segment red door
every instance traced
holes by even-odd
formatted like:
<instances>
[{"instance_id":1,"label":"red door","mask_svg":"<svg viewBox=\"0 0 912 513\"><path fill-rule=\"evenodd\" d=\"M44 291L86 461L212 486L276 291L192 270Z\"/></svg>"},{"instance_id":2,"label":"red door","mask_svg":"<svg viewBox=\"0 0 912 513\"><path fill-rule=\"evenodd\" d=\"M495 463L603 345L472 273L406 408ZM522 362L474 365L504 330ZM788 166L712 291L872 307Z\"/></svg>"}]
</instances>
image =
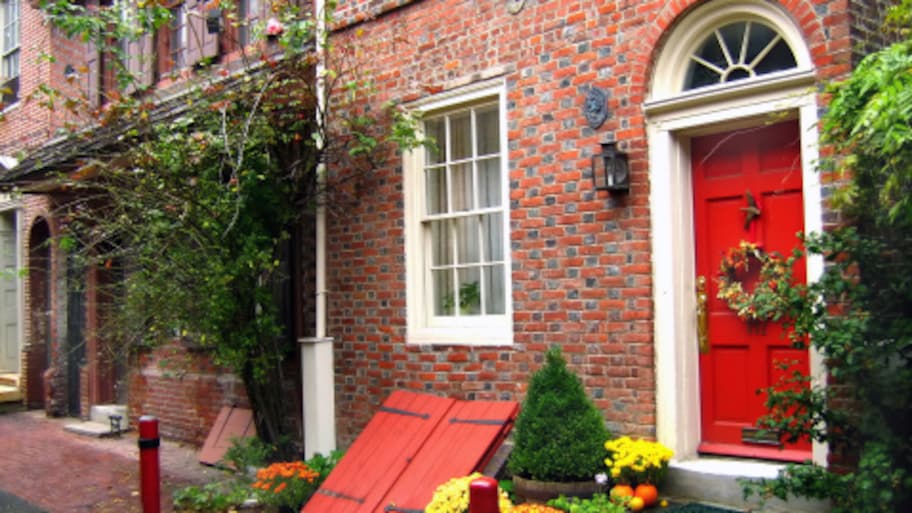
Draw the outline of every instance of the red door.
<instances>
[{"instance_id":1,"label":"red door","mask_svg":"<svg viewBox=\"0 0 912 513\"><path fill-rule=\"evenodd\" d=\"M780 377L796 370L808 372L808 351L792 348L781 327L775 324L743 321L716 296L718 290L717 277L722 256L743 240L758 244L765 252L777 251L787 256L798 243L796 233L803 230L803 210L799 128L795 121L699 137L691 140L694 196L696 270L698 277L705 277L707 301L707 343L700 353L701 452L782 460L801 461L810 457L810 442L783 446L775 439L755 429L757 419L765 413L763 390L777 382ZM804 260L796 264L794 279L800 282L806 281ZM741 279L746 289L751 289L752 276L746 276ZM782 363L792 363L788 371L781 368ZM750 214L752 202L758 210Z\"/></svg>"}]
</instances>

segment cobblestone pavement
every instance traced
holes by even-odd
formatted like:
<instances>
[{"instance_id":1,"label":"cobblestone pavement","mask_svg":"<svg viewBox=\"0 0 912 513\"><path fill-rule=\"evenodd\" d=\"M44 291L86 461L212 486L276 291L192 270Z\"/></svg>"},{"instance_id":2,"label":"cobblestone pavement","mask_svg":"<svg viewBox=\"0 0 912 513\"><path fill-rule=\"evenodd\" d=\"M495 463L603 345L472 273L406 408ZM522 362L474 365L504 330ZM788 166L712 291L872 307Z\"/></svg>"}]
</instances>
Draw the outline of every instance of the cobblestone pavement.
<instances>
[{"instance_id":1,"label":"cobblestone pavement","mask_svg":"<svg viewBox=\"0 0 912 513\"><path fill-rule=\"evenodd\" d=\"M78 420L46 418L43 411L0 413L0 490L10 493L51 513L142 513L139 491L139 453L136 430L130 431L117 438L91 438L64 431L63 426ZM176 489L193 484L202 484L219 480L223 475L219 470L198 464L196 448L163 440L160 450L161 478L161 509L163 513L171 513L171 494Z\"/></svg>"}]
</instances>

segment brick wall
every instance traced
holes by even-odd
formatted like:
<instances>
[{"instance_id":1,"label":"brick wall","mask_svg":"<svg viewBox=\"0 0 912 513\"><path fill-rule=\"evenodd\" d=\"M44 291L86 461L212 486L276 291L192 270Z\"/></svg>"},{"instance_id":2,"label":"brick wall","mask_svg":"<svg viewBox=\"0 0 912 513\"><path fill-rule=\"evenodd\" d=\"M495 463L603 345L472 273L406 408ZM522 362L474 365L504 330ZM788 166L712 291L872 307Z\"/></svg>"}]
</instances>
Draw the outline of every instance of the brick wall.
<instances>
[{"instance_id":1,"label":"brick wall","mask_svg":"<svg viewBox=\"0 0 912 513\"><path fill-rule=\"evenodd\" d=\"M416 346L406 344L404 232L401 159L391 154L389 164L358 185L366 192L356 201L341 202L329 223L329 332L335 339L338 428L341 445L350 443L388 393L400 387L471 399L522 399L527 378L538 367L547 346L560 345L614 432L651 437L655 432L655 390L647 144L642 103L647 93L652 65L668 29L697 2L599 2L567 1L527 2L518 14L510 15L504 2L489 0L477 2L343 2L336 38L358 38L370 52L363 64L377 82L375 104L388 100L411 101L486 76L502 76L507 86L514 344L502 347ZM849 3L793 0L783 5L801 29L822 79L837 77L850 70ZM595 194L588 176L590 158L603 140L618 140L631 159L632 185L628 196ZM599 130L590 130L582 113L585 89L592 84L608 91L610 116Z\"/></svg>"},{"instance_id":2,"label":"brick wall","mask_svg":"<svg viewBox=\"0 0 912 513\"><path fill-rule=\"evenodd\" d=\"M131 367L128 382L129 409L130 423L135 426L139 415L154 415L159 419L161 435L166 438L197 444L202 444L222 406L249 407L242 382L232 374L212 364L207 352L191 351L179 344L174 344L144 352Z\"/></svg>"},{"instance_id":3,"label":"brick wall","mask_svg":"<svg viewBox=\"0 0 912 513\"><path fill-rule=\"evenodd\" d=\"M143 351L131 365L128 376L129 415L131 424L135 426L139 415L155 415L159 420L162 437L201 446L204 442L222 406L251 407L242 380L224 368L214 364L208 352L186 347L178 342L157 348ZM299 358L292 354L285 362L285 382L282 389L275 392L284 398L288 433L301 433L300 383L298 377Z\"/></svg>"},{"instance_id":4,"label":"brick wall","mask_svg":"<svg viewBox=\"0 0 912 513\"><path fill-rule=\"evenodd\" d=\"M69 39L57 31L49 28L39 9L31 7L30 2L21 2L20 27L21 38L20 55L20 101L6 109L4 122L0 122L0 155L15 155L20 151L38 146L56 135L56 130L66 123L78 123L80 118L68 112L62 103L67 99L79 101L86 96L89 78L86 66L92 56L86 44L77 39ZM37 93L40 86L47 86L60 89L62 94L52 111L43 104L46 97ZM63 78L66 65L71 65L79 74L78 78L69 82ZM44 54L54 55L56 60L49 64ZM32 95L34 100L25 101Z\"/></svg>"}]
</instances>

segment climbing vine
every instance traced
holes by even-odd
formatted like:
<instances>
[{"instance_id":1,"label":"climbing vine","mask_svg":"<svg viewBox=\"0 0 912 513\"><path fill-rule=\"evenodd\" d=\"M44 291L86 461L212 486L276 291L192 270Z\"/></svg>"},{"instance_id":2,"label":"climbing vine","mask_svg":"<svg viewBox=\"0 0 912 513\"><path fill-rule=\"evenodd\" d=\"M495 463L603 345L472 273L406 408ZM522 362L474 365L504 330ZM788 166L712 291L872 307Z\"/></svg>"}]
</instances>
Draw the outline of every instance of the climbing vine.
<instances>
[{"instance_id":1,"label":"climbing vine","mask_svg":"<svg viewBox=\"0 0 912 513\"><path fill-rule=\"evenodd\" d=\"M290 435L283 403L284 363L296 346L281 303L290 296L291 260L302 243L295 231L320 201L332 208L335 189L368 176L385 155L422 144L415 119L393 103L376 104L370 77L360 72L358 34L334 40L332 46L316 29L319 15L331 20L331 12L311 14L293 2L274 2L270 29L274 42L261 40L239 57L244 66L204 64L189 75L174 76L181 92L170 99L151 89L146 91L125 64L124 41L133 41L169 23L171 13L159 3L116 2L91 8L64 0L42 3L49 20L68 36L89 41L112 56L119 88L109 92L102 108L91 109L88 102L55 103L66 95L44 86L28 99L67 109L78 122L71 125L73 140L93 142L91 154L80 158L78 171L59 175L57 200L62 229L56 244L84 266L97 268L104 278L101 334L112 352L121 354L177 340L210 354L242 378L254 410L259 434L269 442L278 442ZM328 163L326 174L318 176L321 163ZM234 9L230 2L220 2L223 9ZM250 27L262 35L264 27ZM99 141L101 134L117 134Z\"/></svg>"},{"instance_id":2,"label":"climbing vine","mask_svg":"<svg viewBox=\"0 0 912 513\"><path fill-rule=\"evenodd\" d=\"M750 484L745 490L784 498L794 495L830 500L834 512L886 513L912 510L912 314L912 264L906 256L912 252L912 131L909 124L912 101L912 45L908 30L912 1L904 0L890 13L903 40L865 58L849 78L828 88L833 97L823 121L823 142L831 146L835 156L823 170L838 181L832 200L847 223L843 227L805 239L807 253L822 256L827 267L818 281L808 285L792 284L776 289L783 301L782 318L792 330L792 343L799 348L811 347L824 358L827 374L819 376L791 375L783 387L768 391L770 414L763 420L767 428L792 441L806 437L829 446L831 461L828 467L811 464L790 465L775 479Z\"/></svg>"}]
</instances>

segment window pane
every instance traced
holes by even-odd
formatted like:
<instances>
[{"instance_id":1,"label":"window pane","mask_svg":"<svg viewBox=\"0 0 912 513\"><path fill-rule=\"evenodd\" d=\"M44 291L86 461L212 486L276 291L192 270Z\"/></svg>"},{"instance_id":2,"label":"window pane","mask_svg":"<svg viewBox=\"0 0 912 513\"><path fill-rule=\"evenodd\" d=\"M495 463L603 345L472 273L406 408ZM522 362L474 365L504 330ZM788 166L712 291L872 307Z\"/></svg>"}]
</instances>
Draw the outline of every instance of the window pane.
<instances>
[{"instance_id":1,"label":"window pane","mask_svg":"<svg viewBox=\"0 0 912 513\"><path fill-rule=\"evenodd\" d=\"M475 216L458 218L455 223L456 231L457 259L457 264L461 265L479 263L480 259L478 221Z\"/></svg>"},{"instance_id":2,"label":"window pane","mask_svg":"<svg viewBox=\"0 0 912 513\"><path fill-rule=\"evenodd\" d=\"M480 287L481 273L479 268L474 267L472 268L458 270L459 282L459 311L461 315L477 315L481 313L481 304Z\"/></svg>"},{"instance_id":3,"label":"window pane","mask_svg":"<svg viewBox=\"0 0 912 513\"><path fill-rule=\"evenodd\" d=\"M775 31L764 25L755 23L749 24L749 34L747 54L746 62L752 62L767 46L777 35Z\"/></svg>"},{"instance_id":4,"label":"window pane","mask_svg":"<svg viewBox=\"0 0 912 513\"><path fill-rule=\"evenodd\" d=\"M714 33L708 36L700 48L695 54L697 56L718 68L724 70L728 67L728 62L720 45L717 35Z\"/></svg>"},{"instance_id":5,"label":"window pane","mask_svg":"<svg viewBox=\"0 0 912 513\"><path fill-rule=\"evenodd\" d=\"M471 163L465 163L452 166L451 170L452 182L452 212L458 212L467 211L473 209L473 184L472 167Z\"/></svg>"},{"instance_id":6,"label":"window pane","mask_svg":"<svg viewBox=\"0 0 912 513\"><path fill-rule=\"evenodd\" d=\"M706 67L702 64L697 62L692 62L688 71L685 81L685 90L690 89L707 86L720 83L721 79L721 75L717 72L711 69Z\"/></svg>"},{"instance_id":7,"label":"window pane","mask_svg":"<svg viewBox=\"0 0 912 513\"><path fill-rule=\"evenodd\" d=\"M479 194L479 208L486 208L501 206L501 180L500 159L495 157L479 161L478 166Z\"/></svg>"},{"instance_id":8,"label":"window pane","mask_svg":"<svg viewBox=\"0 0 912 513\"><path fill-rule=\"evenodd\" d=\"M503 260L503 233L502 214L496 213L482 216L483 227L483 238L485 250L484 255L485 255L484 262L498 262Z\"/></svg>"},{"instance_id":9,"label":"window pane","mask_svg":"<svg viewBox=\"0 0 912 513\"><path fill-rule=\"evenodd\" d=\"M487 266L484 268L485 276L485 288L484 293L486 314L504 314L506 301L505 292L504 265L496 265L494 266Z\"/></svg>"},{"instance_id":10,"label":"window pane","mask_svg":"<svg viewBox=\"0 0 912 513\"><path fill-rule=\"evenodd\" d=\"M476 115L477 131L477 141L478 155L481 156L499 153L500 147L499 118L497 106L491 106L478 111Z\"/></svg>"},{"instance_id":11,"label":"window pane","mask_svg":"<svg viewBox=\"0 0 912 513\"><path fill-rule=\"evenodd\" d=\"M724 41L725 47L732 62L735 63L741 62L741 53L743 45L743 40L745 29L747 24L743 22L738 22L723 27L718 31Z\"/></svg>"},{"instance_id":12,"label":"window pane","mask_svg":"<svg viewBox=\"0 0 912 513\"><path fill-rule=\"evenodd\" d=\"M451 316L455 314L456 297L452 278L453 274L452 270L441 270L432 272L433 285L435 293L434 306L434 314L441 316Z\"/></svg>"},{"instance_id":13,"label":"window pane","mask_svg":"<svg viewBox=\"0 0 912 513\"><path fill-rule=\"evenodd\" d=\"M171 9L171 13L172 17L170 27L170 36L169 47L172 69L178 69L184 67L184 52L185 48L184 35L184 15L183 6L179 6Z\"/></svg>"},{"instance_id":14,"label":"window pane","mask_svg":"<svg viewBox=\"0 0 912 513\"><path fill-rule=\"evenodd\" d=\"M472 156L471 120L469 112L465 112L454 116L450 118L450 142L451 160L456 160L468 158Z\"/></svg>"},{"instance_id":15,"label":"window pane","mask_svg":"<svg viewBox=\"0 0 912 513\"><path fill-rule=\"evenodd\" d=\"M436 267L448 265L452 265L452 253L451 237L447 229L448 221L434 221L430 223L431 229L432 261L432 265Z\"/></svg>"},{"instance_id":16,"label":"window pane","mask_svg":"<svg viewBox=\"0 0 912 513\"><path fill-rule=\"evenodd\" d=\"M443 213L447 212L446 177L445 168L441 167L427 169L425 172L425 177L427 201L427 214L431 215Z\"/></svg>"},{"instance_id":17,"label":"window pane","mask_svg":"<svg viewBox=\"0 0 912 513\"><path fill-rule=\"evenodd\" d=\"M425 135L434 140L436 144L436 148L426 148L425 153L426 162L430 165L442 163L446 160L446 144L444 120L441 118L436 119L425 121Z\"/></svg>"},{"instance_id":18,"label":"window pane","mask_svg":"<svg viewBox=\"0 0 912 513\"><path fill-rule=\"evenodd\" d=\"M755 70L756 74L762 74L789 69L796 67L797 63L793 54L787 44L784 40L779 40L768 54L756 65Z\"/></svg>"}]
</instances>

